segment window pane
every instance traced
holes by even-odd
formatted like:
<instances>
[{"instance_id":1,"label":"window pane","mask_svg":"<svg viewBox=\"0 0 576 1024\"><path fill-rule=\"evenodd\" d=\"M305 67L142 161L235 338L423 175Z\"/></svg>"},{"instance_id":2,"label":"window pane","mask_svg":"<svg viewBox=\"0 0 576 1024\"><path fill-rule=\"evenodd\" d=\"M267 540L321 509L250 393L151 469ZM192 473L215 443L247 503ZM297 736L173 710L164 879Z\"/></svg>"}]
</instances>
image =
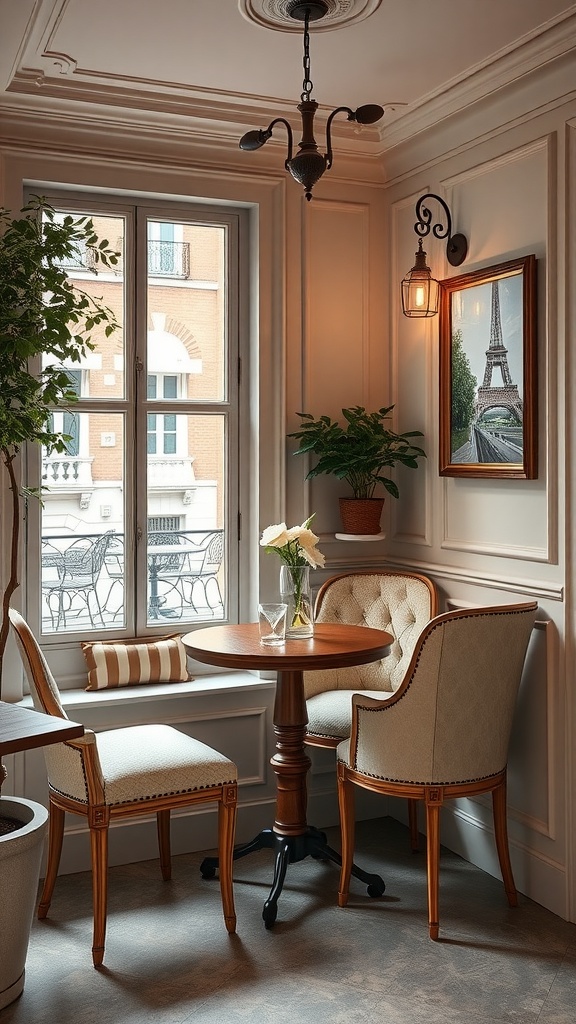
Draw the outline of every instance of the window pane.
<instances>
[{"instance_id":1,"label":"window pane","mask_svg":"<svg viewBox=\"0 0 576 1024\"><path fill-rule=\"evenodd\" d=\"M177 388L178 376L165 376L163 378L163 399L170 400L177 398Z\"/></svg>"},{"instance_id":2,"label":"window pane","mask_svg":"<svg viewBox=\"0 0 576 1024\"><path fill-rule=\"evenodd\" d=\"M95 351L88 352L80 363L63 363L71 378L78 377L79 366L85 373L81 394L85 397L101 399L116 399L124 397L124 345L123 336L124 314L124 248L125 226L123 217L92 213L88 209L87 214L91 215L99 241L108 240L110 247L120 254L120 258L113 270L95 266L91 251L84 246L78 253L78 259L65 268L73 286L93 297L113 311L120 327L107 339L103 328L96 326L92 332L92 340L95 344ZM72 210L72 216L81 216L77 210Z\"/></svg>"},{"instance_id":3,"label":"window pane","mask_svg":"<svg viewBox=\"0 0 576 1024\"><path fill-rule=\"evenodd\" d=\"M166 457L148 453L148 624L152 625L165 618L193 622L225 618L227 611L227 597L224 517L226 505L225 452L225 421L223 416L207 415L157 416L158 421L164 420L164 431L169 420L175 432L163 438L174 437L178 447L177 454Z\"/></svg>"},{"instance_id":4,"label":"window pane","mask_svg":"<svg viewBox=\"0 0 576 1024\"><path fill-rule=\"evenodd\" d=\"M54 413L54 421L62 416L66 428L66 417L73 417L78 429L73 453L42 455L43 506L41 512L41 614L42 632L46 634L123 627L125 623L124 550L124 422L121 414L75 413Z\"/></svg>"},{"instance_id":5,"label":"window pane","mask_svg":"<svg viewBox=\"0 0 576 1024\"><path fill-rule=\"evenodd\" d=\"M179 399L210 402L221 401L226 397L225 369L226 365L226 278L225 273L226 229L221 226L187 223L148 221L148 301L149 319L147 341L148 370L151 375L164 374L164 391L159 387L155 395L148 394L150 399L162 394L165 399Z\"/></svg>"}]
</instances>

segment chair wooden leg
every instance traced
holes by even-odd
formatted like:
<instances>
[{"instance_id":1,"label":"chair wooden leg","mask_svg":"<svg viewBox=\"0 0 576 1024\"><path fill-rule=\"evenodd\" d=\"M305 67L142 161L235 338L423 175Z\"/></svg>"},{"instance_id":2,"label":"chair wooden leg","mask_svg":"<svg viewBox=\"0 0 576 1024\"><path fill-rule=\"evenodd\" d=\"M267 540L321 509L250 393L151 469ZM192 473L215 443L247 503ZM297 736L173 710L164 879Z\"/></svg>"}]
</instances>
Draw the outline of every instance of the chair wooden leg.
<instances>
[{"instance_id":1,"label":"chair wooden leg","mask_svg":"<svg viewBox=\"0 0 576 1024\"><path fill-rule=\"evenodd\" d=\"M157 811L157 831L160 863L162 876L165 881L171 880L171 854L170 831L170 810Z\"/></svg>"},{"instance_id":2,"label":"chair wooden leg","mask_svg":"<svg viewBox=\"0 0 576 1024\"><path fill-rule=\"evenodd\" d=\"M98 968L103 964L105 941L107 909L108 836L108 821L103 825L96 826L91 825L90 830L92 869L93 911L94 918L92 955L94 967Z\"/></svg>"},{"instance_id":3,"label":"chair wooden leg","mask_svg":"<svg viewBox=\"0 0 576 1024\"><path fill-rule=\"evenodd\" d=\"M338 898L338 907L346 907L348 900L350 879L353 862L355 835L355 828L354 785L345 777L345 769L339 764L338 769L338 798L340 817L341 839L341 855L342 859Z\"/></svg>"},{"instance_id":4,"label":"chair wooden leg","mask_svg":"<svg viewBox=\"0 0 576 1024\"><path fill-rule=\"evenodd\" d=\"M47 917L58 871L62 847L64 828L65 812L50 799L49 806L50 811L49 820L49 838L46 873L38 910L38 918L43 919Z\"/></svg>"},{"instance_id":5,"label":"chair wooden leg","mask_svg":"<svg viewBox=\"0 0 576 1024\"><path fill-rule=\"evenodd\" d=\"M412 852L418 852L419 850L418 808L418 801L413 799L408 799L408 819L410 835L410 843Z\"/></svg>"},{"instance_id":6,"label":"chair wooden leg","mask_svg":"<svg viewBox=\"0 0 576 1024\"><path fill-rule=\"evenodd\" d=\"M428 898L429 931L430 939L438 940L439 930L439 910L438 901L439 879L439 858L440 854L439 825L440 802L430 802L427 796L426 803L427 835L427 876Z\"/></svg>"},{"instance_id":7,"label":"chair wooden leg","mask_svg":"<svg viewBox=\"0 0 576 1024\"><path fill-rule=\"evenodd\" d=\"M233 934L236 930L236 916L233 891L233 859L237 804L237 785L224 785L222 797L218 805L218 859L221 895L224 918L227 931Z\"/></svg>"},{"instance_id":8,"label":"chair wooden leg","mask_svg":"<svg viewBox=\"0 0 576 1024\"><path fill-rule=\"evenodd\" d=\"M505 778L501 785L492 791L493 814L495 838L501 871L508 902L511 907L516 907L518 903L517 891L515 886L510 858L507 825L507 791Z\"/></svg>"}]
</instances>

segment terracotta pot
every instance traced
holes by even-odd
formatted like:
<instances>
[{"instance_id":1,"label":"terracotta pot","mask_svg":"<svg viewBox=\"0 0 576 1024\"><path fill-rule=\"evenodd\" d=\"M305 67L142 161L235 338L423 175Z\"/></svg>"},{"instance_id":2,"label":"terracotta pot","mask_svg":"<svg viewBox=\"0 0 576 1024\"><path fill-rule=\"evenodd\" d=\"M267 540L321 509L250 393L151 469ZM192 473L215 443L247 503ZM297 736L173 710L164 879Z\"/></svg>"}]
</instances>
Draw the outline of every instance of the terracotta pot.
<instances>
[{"instance_id":1,"label":"terracotta pot","mask_svg":"<svg viewBox=\"0 0 576 1024\"><path fill-rule=\"evenodd\" d=\"M366 535L377 534L381 532L380 521L385 498L381 497L364 499L350 498L339 498L341 522L345 533L355 535Z\"/></svg>"}]
</instances>

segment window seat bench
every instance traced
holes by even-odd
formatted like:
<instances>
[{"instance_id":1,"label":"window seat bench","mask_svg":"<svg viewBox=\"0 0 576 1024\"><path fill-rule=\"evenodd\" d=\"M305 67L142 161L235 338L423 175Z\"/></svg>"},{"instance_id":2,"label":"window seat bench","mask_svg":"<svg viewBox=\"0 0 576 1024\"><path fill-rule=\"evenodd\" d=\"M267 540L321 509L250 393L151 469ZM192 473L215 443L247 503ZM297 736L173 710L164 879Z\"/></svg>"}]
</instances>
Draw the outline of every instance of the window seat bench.
<instances>
[{"instance_id":1,"label":"window seat bench","mask_svg":"<svg viewBox=\"0 0 576 1024\"><path fill-rule=\"evenodd\" d=\"M184 697L196 696L205 698L211 695L237 694L269 688L275 685L275 678L263 678L258 674L238 670L238 671L202 674L191 680L182 682L135 685L92 691L81 689L65 689L60 691L62 703L69 717L73 719L75 710L95 706L100 708L117 706L122 704L176 701ZM31 695L25 695L19 703L23 707L33 707Z\"/></svg>"}]
</instances>

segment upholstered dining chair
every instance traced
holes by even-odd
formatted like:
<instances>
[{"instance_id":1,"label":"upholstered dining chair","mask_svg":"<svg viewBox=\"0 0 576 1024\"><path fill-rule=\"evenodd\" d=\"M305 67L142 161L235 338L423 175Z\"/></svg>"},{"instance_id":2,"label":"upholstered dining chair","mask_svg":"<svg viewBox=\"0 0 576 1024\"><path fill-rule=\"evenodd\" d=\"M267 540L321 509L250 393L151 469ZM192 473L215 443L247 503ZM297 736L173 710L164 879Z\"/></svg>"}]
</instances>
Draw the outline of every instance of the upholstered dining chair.
<instances>
[{"instance_id":1,"label":"upholstered dining chair","mask_svg":"<svg viewBox=\"0 0 576 1024\"><path fill-rule=\"evenodd\" d=\"M344 573L327 580L318 591L315 609L316 622L338 622L381 629L390 633L395 638L390 653L386 658L374 663L350 668L313 671L303 674L308 718L306 744L336 749L341 741L350 736L352 717L352 695L357 692L382 699L393 694L403 679L417 640L423 628L437 612L438 600L436 587L430 579L418 573L388 570ZM411 849L418 850L417 802L408 801Z\"/></svg>"},{"instance_id":2,"label":"upholstered dining chair","mask_svg":"<svg viewBox=\"0 0 576 1024\"><path fill-rule=\"evenodd\" d=\"M46 874L38 911L39 919L47 916L57 875L63 839L65 811L87 817L90 833L94 922L92 955L95 968L103 964L106 927L107 903L108 829L111 820L156 812L161 873L165 880L171 878L170 811L184 806L218 801L218 848L221 895L225 925L229 932L235 932L236 922L232 882L232 867L237 801L237 770L234 763L217 751L170 726L147 724L96 733L88 729L80 739L44 747L49 787L49 844ZM59 718L67 718L56 683L44 656L26 622L18 612L11 608L9 614L36 709Z\"/></svg>"},{"instance_id":3,"label":"upholstered dining chair","mask_svg":"<svg viewBox=\"0 0 576 1024\"><path fill-rule=\"evenodd\" d=\"M514 710L529 641L537 610L536 602L502 606L473 608L445 613L434 618L421 633L402 683L386 702L358 694L352 698L352 735L337 747L338 787L342 840L342 863L338 904L347 905L354 844L354 786L359 786L373 792L423 801L426 809L429 937L439 938L439 812L445 800L491 792L496 846L509 906L518 905L508 846L506 806L506 780L508 748Z\"/></svg>"}]
</instances>

